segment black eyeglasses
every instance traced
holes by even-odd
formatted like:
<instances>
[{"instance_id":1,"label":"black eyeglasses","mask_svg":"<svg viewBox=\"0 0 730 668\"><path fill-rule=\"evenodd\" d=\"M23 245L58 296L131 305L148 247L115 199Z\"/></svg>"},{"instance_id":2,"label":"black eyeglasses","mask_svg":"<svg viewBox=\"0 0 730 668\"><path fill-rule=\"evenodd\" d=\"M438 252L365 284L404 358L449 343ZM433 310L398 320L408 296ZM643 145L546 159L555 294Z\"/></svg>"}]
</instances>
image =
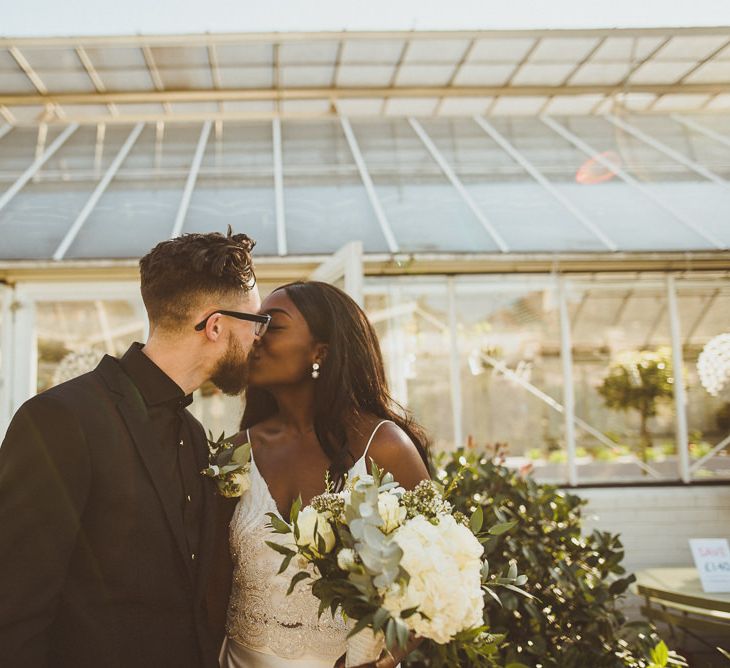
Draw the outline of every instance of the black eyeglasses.
<instances>
[{"instance_id":1,"label":"black eyeglasses","mask_svg":"<svg viewBox=\"0 0 730 668\"><path fill-rule=\"evenodd\" d=\"M216 314L224 315L236 318L242 320L250 321L255 323L255 335L259 337L263 336L267 329L272 317L268 314L255 314L224 310L216 310L209 315L195 326L195 331L203 331L209 318Z\"/></svg>"}]
</instances>

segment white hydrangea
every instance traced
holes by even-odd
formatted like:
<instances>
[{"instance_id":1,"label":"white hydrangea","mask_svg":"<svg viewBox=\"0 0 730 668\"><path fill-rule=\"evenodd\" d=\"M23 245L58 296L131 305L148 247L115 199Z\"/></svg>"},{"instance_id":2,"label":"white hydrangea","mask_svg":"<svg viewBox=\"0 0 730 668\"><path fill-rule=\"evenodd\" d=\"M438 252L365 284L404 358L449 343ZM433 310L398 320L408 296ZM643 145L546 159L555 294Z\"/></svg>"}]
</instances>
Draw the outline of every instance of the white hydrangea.
<instances>
[{"instance_id":1,"label":"white hydrangea","mask_svg":"<svg viewBox=\"0 0 730 668\"><path fill-rule=\"evenodd\" d=\"M334 532L330 522L327 516L318 512L312 506L307 506L299 512L296 523L298 530L299 536L296 540L297 546L309 548L314 552L318 552L317 543L317 536L321 537L324 542L324 554L329 553L334 547L336 540Z\"/></svg>"},{"instance_id":2,"label":"white hydrangea","mask_svg":"<svg viewBox=\"0 0 730 668\"><path fill-rule=\"evenodd\" d=\"M413 614L405 620L406 625L417 634L443 644L449 642L458 632L481 625L484 605L481 587L481 559L483 547L468 528L458 523L449 515L441 515L436 526L420 515L406 522L394 532L393 537L403 551L401 565L410 576L408 584L395 584L385 592L384 607L394 614L416 607L425 615Z\"/></svg>"}]
</instances>

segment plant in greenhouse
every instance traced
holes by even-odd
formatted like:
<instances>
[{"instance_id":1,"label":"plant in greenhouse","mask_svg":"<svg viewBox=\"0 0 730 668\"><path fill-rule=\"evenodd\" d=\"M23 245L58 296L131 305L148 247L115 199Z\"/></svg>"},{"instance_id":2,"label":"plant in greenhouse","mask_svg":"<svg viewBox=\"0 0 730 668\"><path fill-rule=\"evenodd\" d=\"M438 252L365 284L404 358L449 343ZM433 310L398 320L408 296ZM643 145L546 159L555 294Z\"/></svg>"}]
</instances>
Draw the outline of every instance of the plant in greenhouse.
<instances>
[{"instance_id":1,"label":"plant in greenhouse","mask_svg":"<svg viewBox=\"0 0 730 668\"><path fill-rule=\"evenodd\" d=\"M648 461L648 449L653 444L648 426L649 419L656 416L659 402L673 399L673 378L670 349L662 348L656 351L632 351L621 353L609 367L607 373L598 389L607 407L617 410L626 411L633 410L638 412L640 417L640 427L638 453L643 463Z\"/></svg>"},{"instance_id":2,"label":"plant in greenhouse","mask_svg":"<svg viewBox=\"0 0 730 668\"><path fill-rule=\"evenodd\" d=\"M491 607L483 620L493 633L506 635L499 649L499 659L504 666L555 668L612 668L657 666L664 657L656 631L650 624L642 622L628 623L619 606L624 593L635 577L626 574L621 564L624 555L619 536L597 531L586 537L581 534L583 500L502 465L500 452L480 452L470 448L442 455L436 461L439 479L450 493L450 502L466 515L481 507L486 522L518 522L513 529L485 547L490 568L502 569L517 559L528 578L525 588L536 598L531 600L504 591L502 607ZM429 645L425 643L407 664L413 668L434 667L440 665ZM683 665L675 653L667 652L666 662Z\"/></svg>"}]
</instances>

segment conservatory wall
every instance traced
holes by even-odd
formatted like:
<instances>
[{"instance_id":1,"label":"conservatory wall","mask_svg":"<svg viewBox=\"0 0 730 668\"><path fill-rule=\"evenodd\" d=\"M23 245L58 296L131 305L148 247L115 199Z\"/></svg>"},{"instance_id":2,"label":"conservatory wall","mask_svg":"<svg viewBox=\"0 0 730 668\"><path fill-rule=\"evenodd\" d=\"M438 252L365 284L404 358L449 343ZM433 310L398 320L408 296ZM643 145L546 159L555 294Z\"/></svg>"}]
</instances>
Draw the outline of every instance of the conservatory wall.
<instances>
[{"instance_id":1,"label":"conservatory wall","mask_svg":"<svg viewBox=\"0 0 730 668\"><path fill-rule=\"evenodd\" d=\"M448 450L466 444L478 448L498 446L511 466L533 469L538 479L564 485L689 482L730 479L728 387L714 396L702 383L697 370L699 355L710 339L728 330L730 307L730 272L603 272L587 274L505 274L442 276L365 277L364 303L379 336L393 395L427 427L435 450ZM2 421L2 433L13 411L28 397L94 367L103 354L121 355L132 341L145 339L147 324L136 281L64 282L34 281L6 287L0 293ZM241 399L222 396L213 386L203 386L191 408L204 425L215 432L235 430L242 411ZM632 378L655 396L649 407L635 395ZM275 286L274 281L260 284L264 295ZM646 370L653 372L649 382L640 380Z\"/></svg>"}]
</instances>

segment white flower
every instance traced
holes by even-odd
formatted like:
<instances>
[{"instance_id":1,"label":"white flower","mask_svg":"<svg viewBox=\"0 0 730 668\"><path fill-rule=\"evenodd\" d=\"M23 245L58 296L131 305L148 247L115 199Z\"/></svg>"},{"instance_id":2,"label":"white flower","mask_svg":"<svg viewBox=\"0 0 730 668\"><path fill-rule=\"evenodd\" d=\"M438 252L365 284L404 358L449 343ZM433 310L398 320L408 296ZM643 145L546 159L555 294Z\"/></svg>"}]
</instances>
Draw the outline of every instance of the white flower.
<instances>
[{"instance_id":1,"label":"white flower","mask_svg":"<svg viewBox=\"0 0 730 668\"><path fill-rule=\"evenodd\" d=\"M247 471L245 469L237 471L233 474L233 480L234 484L238 486L239 492L241 494L245 493L250 487L250 477Z\"/></svg>"},{"instance_id":2,"label":"white flower","mask_svg":"<svg viewBox=\"0 0 730 668\"><path fill-rule=\"evenodd\" d=\"M387 492L379 493L378 502L378 512L384 523L382 529L383 533L388 534L400 526L405 519L407 512L406 508L400 505L398 497L393 494Z\"/></svg>"},{"instance_id":3,"label":"white flower","mask_svg":"<svg viewBox=\"0 0 730 668\"><path fill-rule=\"evenodd\" d=\"M353 571L356 567L356 554L354 550L349 548L342 548L337 555L337 563L340 568L345 571Z\"/></svg>"},{"instance_id":4,"label":"white flower","mask_svg":"<svg viewBox=\"0 0 730 668\"><path fill-rule=\"evenodd\" d=\"M407 626L417 634L443 644L449 642L458 632L481 625L484 605L481 588L481 558L483 547L468 528L458 523L449 515L441 515L436 526L420 515L406 522L394 532L393 537L404 553L400 564L410 576L408 583L397 583L384 592L384 607L394 614L416 606L423 615L416 613L404 620Z\"/></svg>"},{"instance_id":5,"label":"white flower","mask_svg":"<svg viewBox=\"0 0 730 668\"><path fill-rule=\"evenodd\" d=\"M333 548L335 544L335 535L327 515L319 513L311 506L307 506L299 512L296 523L298 530L299 536L296 542L299 547L309 548L314 552L318 552L318 537L320 537L324 543L324 554L329 553Z\"/></svg>"}]
</instances>

